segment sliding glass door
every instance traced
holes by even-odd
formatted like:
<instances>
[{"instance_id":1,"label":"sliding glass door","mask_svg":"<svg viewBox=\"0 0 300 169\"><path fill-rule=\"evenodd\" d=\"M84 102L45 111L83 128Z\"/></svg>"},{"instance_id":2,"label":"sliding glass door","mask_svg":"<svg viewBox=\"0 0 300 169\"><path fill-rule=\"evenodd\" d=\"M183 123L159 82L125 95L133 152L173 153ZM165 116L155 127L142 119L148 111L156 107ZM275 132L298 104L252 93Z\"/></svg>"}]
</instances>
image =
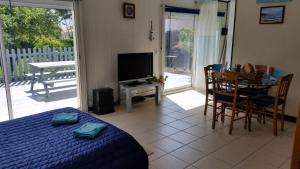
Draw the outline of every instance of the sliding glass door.
<instances>
[{"instance_id":1,"label":"sliding glass door","mask_svg":"<svg viewBox=\"0 0 300 169\"><path fill-rule=\"evenodd\" d=\"M54 1L48 1L52 4L47 4L43 1L33 3L25 0L21 3L18 1L9 0L0 2L0 19L3 23L3 27L2 31L4 35L1 40L2 44L1 55L0 88L0 120L7 120L10 113L9 119L22 117L68 106L78 108L77 85L76 81L77 77L76 60L74 44L74 28L72 2L59 2L56 6ZM64 7L60 4L66 4ZM3 113L5 117L1 118Z\"/></svg>"},{"instance_id":2,"label":"sliding glass door","mask_svg":"<svg viewBox=\"0 0 300 169\"><path fill-rule=\"evenodd\" d=\"M167 80L165 84L165 91L175 90L185 88L191 87L192 83L192 75L193 71L192 70L194 38L195 14L186 13L170 12L166 11L164 19L165 25L165 40L164 71L164 76L167 76Z\"/></svg>"},{"instance_id":3,"label":"sliding glass door","mask_svg":"<svg viewBox=\"0 0 300 169\"><path fill-rule=\"evenodd\" d=\"M9 84L6 80L7 78L7 74L6 69L7 71L7 65L3 63L6 63L5 57L1 57L5 54L1 52L5 48L3 40L4 39L3 36L2 25L3 25L1 21L0 20L0 122L8 120L12 118L12 112L10 96L10 91Z\"/></svg>"}]
</instances>

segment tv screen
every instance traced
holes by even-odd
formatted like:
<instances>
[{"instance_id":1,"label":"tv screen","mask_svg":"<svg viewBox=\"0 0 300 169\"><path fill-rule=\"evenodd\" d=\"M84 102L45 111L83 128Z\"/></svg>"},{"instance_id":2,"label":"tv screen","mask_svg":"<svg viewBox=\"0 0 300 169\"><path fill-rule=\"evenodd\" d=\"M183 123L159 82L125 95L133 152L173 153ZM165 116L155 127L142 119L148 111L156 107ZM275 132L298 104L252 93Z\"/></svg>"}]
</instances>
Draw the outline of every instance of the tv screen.
<instances>
[{"instance_id":1,"label":"tv screen","mask_svg":"<svg viewBox=\"0 0 300 169\"><path fill-rule=\"evenodd\" d=\"M121 81L127 81L136 79L140 79L150 77L154 76L153 75L153 53L131 53L127 54L119 54L118 57L118 80Z\"/></svg>"}]
</instances>

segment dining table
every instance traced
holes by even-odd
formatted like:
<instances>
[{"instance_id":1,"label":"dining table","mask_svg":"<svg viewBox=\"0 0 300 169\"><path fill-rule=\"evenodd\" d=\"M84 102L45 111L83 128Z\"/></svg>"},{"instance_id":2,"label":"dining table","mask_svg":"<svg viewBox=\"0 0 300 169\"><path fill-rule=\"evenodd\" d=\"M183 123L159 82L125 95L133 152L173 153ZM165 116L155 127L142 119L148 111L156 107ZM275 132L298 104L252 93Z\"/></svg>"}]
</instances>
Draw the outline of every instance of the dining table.
<instances>
[{"instance_id":1,"label":"dining table","mask_svg":"<svg viewBox=\"0 0 300 169\"><path fill-rule=\"evenodd\" d=\"M250 73L238 71L231 70L227 70L224 72L229 72L235 74L237 74L239 78L239 86L238 91L239 95L244 96L252 97L260 94L267 95L270 89L275 86L277 85L277 79L273 78L269 75L260 73Z\"/></svg>"}]
</instances>

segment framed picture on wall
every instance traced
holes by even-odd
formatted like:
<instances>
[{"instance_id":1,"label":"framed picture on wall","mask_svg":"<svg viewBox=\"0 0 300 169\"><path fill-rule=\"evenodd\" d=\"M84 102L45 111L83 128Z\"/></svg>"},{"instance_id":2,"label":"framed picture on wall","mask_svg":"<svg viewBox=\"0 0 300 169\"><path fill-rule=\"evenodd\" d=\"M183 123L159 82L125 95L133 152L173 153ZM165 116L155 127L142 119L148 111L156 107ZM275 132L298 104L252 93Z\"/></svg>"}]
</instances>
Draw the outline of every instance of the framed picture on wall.
<instances>
[{"instance_id":1,"label":"framed picture on wall","mask_svg":"<svg viewBox=\"0 0 300 169\"><path fill-rule=\"evenodd\" d=\"M135 4L129 3L124 3L123 6L123 14L124 18L129 18L134 19L135 17Z\"/></svg>"},{"instance_id":2,"label":"framed picture on wall","mask_svg":"<svg viewBox=\"0 0 300 169\"><path fill-rule=\"evenodd\" d=\"M260 16L260 24L280 24L284 23L285 10L285 6L270 6L266 7L261 7Z\"/></svg>"}]
</instances>

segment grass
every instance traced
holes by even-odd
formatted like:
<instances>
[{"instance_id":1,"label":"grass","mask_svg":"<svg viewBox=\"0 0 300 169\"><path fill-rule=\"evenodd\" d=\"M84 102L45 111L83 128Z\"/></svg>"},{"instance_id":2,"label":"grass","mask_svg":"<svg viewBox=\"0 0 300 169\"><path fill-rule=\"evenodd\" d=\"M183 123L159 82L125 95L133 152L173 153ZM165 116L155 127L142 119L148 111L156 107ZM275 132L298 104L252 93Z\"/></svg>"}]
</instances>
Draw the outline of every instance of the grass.
<instances>
[{"instance_id":1,"label":"grass","mask_svg":"<svg viewBox=\"0 0 300 169\"><path fill-rule=\"evenodd\" d=\"M2 77L2 66L0 64L0 80Z\"/></svg>"}]
</instances>

